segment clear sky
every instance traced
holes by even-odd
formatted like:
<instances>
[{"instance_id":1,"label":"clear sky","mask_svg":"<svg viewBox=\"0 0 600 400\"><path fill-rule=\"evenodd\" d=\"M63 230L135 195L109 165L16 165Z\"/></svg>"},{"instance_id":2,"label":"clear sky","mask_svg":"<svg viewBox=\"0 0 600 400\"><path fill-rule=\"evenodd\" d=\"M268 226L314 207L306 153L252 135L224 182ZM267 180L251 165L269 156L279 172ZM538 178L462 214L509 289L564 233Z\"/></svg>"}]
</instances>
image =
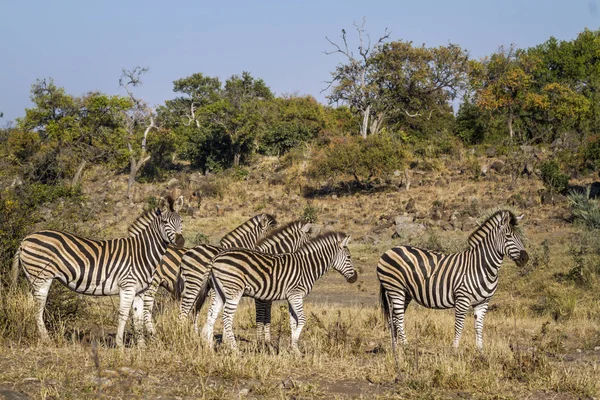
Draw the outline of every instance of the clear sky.
<instances>
[{"instance_id":1,"label":"clear sky","mask_svg":"<svg viewBox=\"0 0 600 400\"><path fill-rule=\"evenodd\" d=\"M160 104L173 97L172 81L198 72L224 79L245 70L266 82L277 95L287 93L310 94L325 103L325 93L320 93L336 64L344 59L340 56L323 54L330 46L324 37L339 40L341 28L345 28L351 39L355 39L352 23L366 17L366 29L374 39L379 37L387 26L393 39L411 40L431 47L454 42L468 50L472 57L478 58L496 51L499 46L513 43L519 47L528 47L544 42L551 36L569 41L586 27L594 30L600 27L599 0L388 0L336 1L320 0L171 1L87 0L0 0L0 111L5 113L0 125L23 115L25 107L30 107L29 90L37 78L51 77L70 94L81 95L93 90L114 94L119 93L118 81L122 68L132 68L137 65L151 68L138 92L150 104Z\"/></svg>"}]
</instances>

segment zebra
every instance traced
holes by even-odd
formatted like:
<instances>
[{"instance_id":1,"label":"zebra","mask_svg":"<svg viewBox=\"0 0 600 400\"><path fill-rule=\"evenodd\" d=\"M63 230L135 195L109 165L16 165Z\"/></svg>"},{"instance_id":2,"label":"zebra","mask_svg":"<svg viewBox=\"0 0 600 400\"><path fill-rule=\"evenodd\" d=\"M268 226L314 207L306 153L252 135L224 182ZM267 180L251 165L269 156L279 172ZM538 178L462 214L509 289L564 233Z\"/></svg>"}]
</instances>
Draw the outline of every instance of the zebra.
<instances>
[{"instance_id":1,"label":"zebra","mask_svg":"<svg viewBox=\"0 0 600 400\"><path fill-rule=\"evenodd\" d=\"M301 221L293 221L277 229L272 231L263 239L256 244L255 249L258 251L272 254L291 253L295 252L300 248L310 239L311 223L305 223ZM272 301L264 301L259 299L255 299L256 320L257 330L257 337L259 341L269 343L271 339L270 336L270 328ZM211 284L211 289L209 293L211 300L211 306L208 315L213 314L216 306L216 296ZM204 336L211 334L203 331ZM202 303L203 299L197 300ZM208 326L205 324L204 329Z\"/></svg>"},{"instance_id":2,"label":"zebra","mask_svg":"<svg viewBox=\"0 0 600 400\"><path fill-rule=\"evenodd\" d=\"M263 213L255 216L224 236L220 241L220 247L204 244L195 247L187 251L182 257L177 286L181 290L180 319L186 319L192 308L196 303L196 311L200 309L206 296L208 277L208 267L212 258L224 249L237 247L244 248L254 248L255 244L264 238L270 229L278 223L272 215ZM197 327L195 319L193 324Z\"/></svg>"},{"instance_id":3,"label":"zebra","mask_svg":"<svg viewBox=\"0 0 600 400\"><path fill-rule=\"evenodd\" d=\"M237 347L232 328L234 315L241 297L245 295L264 301L287 300L290 314L291 338L291 346L294 352L299 353L298 340L305 322L303 307L303 299L311 290L316 280L332 267L343 275L350 284L356 282L358 275L352 264L349 251L347 247L350 237L338 232L328 232L312 239L295 253L271 254L245 249L232 249L224 251L213 259L210 277L216 292L216 306L208 318L205 333L207 342L212 344L212 335L214 324L218 315L223 308L224 341L235 351Z\"/></svg>"},{"instance_id":4,"label":"zebra","mask_svg":"<svg viewBox=\"0 0 600 400\"><path fill-rule=\"evenodd\" d=\"M521 231L518 225L524 215L517 217L511 210L501 209L489 213L482 223L468 238L469 248L462 252L451 254L444 254L408 246L395 247L382 254L377 266L377 274L380 285L380 300L385 318L390 327L393 348L399 335L401 345L407 345L404 324L404 315L407 307L412 299L422 306L435 309L455 308L455 333L453 347L458 349L466 313L470 307L474 308L476 338L476 346L479 351L483 350L482 332L484 319L490 300L496 291L498 283L498 273L504 256L507 255L520 267L526 264L529 258L523 244Z\"/></svg>"},{"instance_id":5,"label":"zebra","mask_svg":"<svg viewBox=\"0 0 600 400\"><path fill-rule=\"evenodd\" d=\"M47 230L34 233L24 238L13 259L13 279L17 279L19 266L23 268L32 288L33 296L37 304L37 325L42 341L50 340L42 317L51 283L56 279L71 290L85 295L105 296L119 294L120 298L116 346L122 348L125 326L133 303L134 325L138 339L138 344L143 345L144 341L141 328L143 306L142 293L148 287L156 266L171 243L180 247L184 245L184 239L182 235L182 222L179 212L184 204L182 195L175 201L171 198L160 198L159 207L143 214L129 227L129 237L109 240L95 240L60 231Z\"/></svg>"},{"instance_id":6,"label":"zebra","mask_svg":"<svg viewBox=\"0 0 600 400\"><path fill-rule=\"evenodd\" d=\"M155 335L155 330L152 318L152 314L156 292L161 285L165 287L179 301L183 290L181 286L183 282L180 278L180 267L184 254L193 249L187 248L177 248L173 246L169 246L165 254L157 267L151 283L144 295L144 324L147 331L150 335ZM272 225L276 224L275 218L267 214L261 214L252 218L239 226L223 238L223 242L226 246L235 243L248 244L252 244L263 235L262 229L270 229ZM212 258L218 251L218 247L204 244L196 247L194 251L187 256L191 256L206 253L206 257ZM257 232L256 227L263 227L258 230Z\"/></svg>"}]
</instances>

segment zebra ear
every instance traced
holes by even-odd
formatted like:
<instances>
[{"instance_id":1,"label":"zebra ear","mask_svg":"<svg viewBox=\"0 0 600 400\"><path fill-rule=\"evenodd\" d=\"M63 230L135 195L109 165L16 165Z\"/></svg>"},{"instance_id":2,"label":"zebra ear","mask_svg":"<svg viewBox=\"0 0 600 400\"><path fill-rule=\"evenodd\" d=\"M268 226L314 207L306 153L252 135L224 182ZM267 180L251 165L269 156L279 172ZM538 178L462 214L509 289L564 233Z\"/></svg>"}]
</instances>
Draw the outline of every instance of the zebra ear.
<instances>
[{"instance_id":1,"label":"zebra ear","mask_svg":"<svg viewBox=\"0 0 600 400\"><path fill-rule=\"evenodd\" d=\"M510 224L511 216L509 212L505 212L502 214L502 218L501 222L503 226L509 226Z\"/></svg>"},{"instance_id":2,"label":"zebra ear","mask_svg":"<svg viewBox=\"0 0 600 400\"><path fill-rule=\"evenodd\" d=\"M339 244L339 246L340 248L347 247L349 242L351 238L351 235L347 235L344 239L343 238Z\"/></svg>"},{"instance_id":3,"label":"zebra ear","mask_svg":"<svg viewBox=\"0 0 600 400\"><path fill-rule=\"evenodd\" d=\"M164 197L160 197L158 203L158 209L163 213L170 211L169 202Z\"/></svg>"},{"instance_id":4,"label":"zebra ear","mask_svg":"<svg viewBox=\"0 0 600 400\"><path fill-rule=\"evenodd\" d=\"M521 214L521 215L516 217L517 223L520 223L523 218L524 218L525 214Z\"/></svg>"},{"instance_id":5,"label":"zebra ear","mask_svg":"<svg viewBox=\"0 0 600 400\"><path fill-rule=\"evenodd\" d=\"M301 231L305 233L309 233L312 227L312 224L310 223L306 223L301 227Z\"/></svg>"},{"instance_id":6,"label":"zebra ear","mask_svg":"<svg viewBox=\"0 0 600 400\"><path fill-rule=\"evenodd\" d=\"M181 196L174 202L173 207L173 211L179 213L179 212L182 208L184 204L184 200L183 196Z\"/></svg>"}]
</instances>

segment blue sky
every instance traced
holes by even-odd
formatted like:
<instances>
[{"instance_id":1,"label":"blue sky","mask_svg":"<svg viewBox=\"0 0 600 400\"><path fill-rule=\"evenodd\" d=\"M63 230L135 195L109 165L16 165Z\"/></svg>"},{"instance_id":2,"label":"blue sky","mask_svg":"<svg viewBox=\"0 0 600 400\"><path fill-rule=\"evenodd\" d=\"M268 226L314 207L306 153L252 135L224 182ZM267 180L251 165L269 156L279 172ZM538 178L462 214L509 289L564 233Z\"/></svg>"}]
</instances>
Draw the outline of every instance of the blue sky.
<instances>
[{"instance_id":1,"label":"blue sky","mask_svg":"<svg viewBox=\"0 0 600 400\"><path fill-rule=\"evenodd\" d=\"M287 93L310 94L325 103L325 93L320 93L341 56L323 54L330 46L324 37L337 41L343 27L355 39L352 23L366 17L366 30L376 39L387 27L391 32L391 39L402 39L429 46L456 43L469 51L472 57L478 58L496 51L499 46L513 43L519 47L528 47L544 42L551 36L569 41L586 27L594 30L600 27L598 0L476 0L317 1L266 0L192 1L59 1L0 0L0 111L5 113L0 125L23 115L25 107L30 107L29 91L36 78L51 77L70 94L81 95L94 89L111 94L119 93L118 81L122 68L132 68L137 65L151 68L138 92L151 104L160 104L173 97L172 81L198 72L223 79L246 70L264 80L277 95Z\"/></svg>"}]
</instances>

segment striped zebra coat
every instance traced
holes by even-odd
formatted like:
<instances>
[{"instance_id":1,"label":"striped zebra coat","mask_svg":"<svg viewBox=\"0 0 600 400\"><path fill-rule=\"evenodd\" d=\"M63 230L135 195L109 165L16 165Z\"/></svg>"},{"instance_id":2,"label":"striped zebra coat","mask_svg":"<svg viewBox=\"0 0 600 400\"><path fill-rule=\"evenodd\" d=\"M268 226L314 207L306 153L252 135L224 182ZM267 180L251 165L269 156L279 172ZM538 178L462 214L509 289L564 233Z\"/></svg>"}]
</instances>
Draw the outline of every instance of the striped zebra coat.
<instances>
[{"instance_id":1,"label":"striped zebra coat","mask_svg":"<svg viewBox=\"0 0 600 400\"><path fill-rule=\"evenodd\" d=\"M117 346L122 347L125 327L132 305L134 309L134 323L139 343L143 345L142 324L143 301L141 295L149 285L156 266L165 252L169 243L183 246L182 223L179 211L183 204L183 196L176 201L161 198L159 208L141 215L129 228L130 237L108 240L95 240L64 232L48 230L35 233L28 236L23 240L13 260L13 274L17 277L19 265L23 268L32 288L34 298L37 304L37 324L42 339L48 339L48 334L43 321L43 312L50 287L54 278L76 293L99 296L120 295L119 316L116 341Z\"/></svg>"},{"instance_id":2,"label":"striped zebra coat","mask_svg":"<svg viewBox=\"0 0 600 400\"><path fill-rule=\"evenodd\" d=\"M270 232L266 237L256 244L255 250L262 252L273 254L291 253L295 252L305 244L310 238L310 232L312 224L299 221L293 221L277 229ZM259 341L270 342L270 328L272 301L264 301L259 299L255 299L256 320L257 328L257 336ZM211 306L208 315L214 314L217 303L215 293L209 280L210 288ZM212 334L202 331L205 337ZM209 324L205 324L205 330ZM198 300L203 302L205 300Z\"/></svg>"},{"instance_id":3,"label":"striped zebra coat","mask_svg":"<svg viewBox=\"0 0 600 400\"><path fill-rule=\"evenodd\" d=\"M427 308L442 309L455 308L455 335L453 346L458 348L466 313L470 307L474 307L476 338L476 346L480 351L483 347L482 333L484 317L490 300L496 291L498 283L498 272L505 254L519 266L528 262L528 255L524 248L519 230L517 226L522 217L516 217L510 210L501 210L493 213L470 235L468 251L452 254L443 254L409 246L401 246L393 248L382 255L377 265L377 274L380 284L380 299L385 317L389 323L394 347L398 336L403 345L407 344L404 326L404 313L411 300Z\"/></svg>"},{"instance_id":4,"label":"striped zebra coat","mask_svg":"<svg viewBox=\"0 0 600 400\"><path fill-rule=\"evenodd\" d=\"M357 280L357 273L352 264L349 251L347 247L350 237L337 232L330 232L312 239L296 252L274 255L246 249L233 249L222 252L212 261L211 278L217 295L216 307L209 316L205 331L207 340L211 343L214 324L219 313L223 308L224 341L235 349L236 343L232 328L234 315L241 297L245 295L264 301L287 300L289 305L292 349L298 353L298 339L305 323L305 317L303 309L303 298L311 291L315 281L331 268L337 269L351 284Z\"/></svg>"},{"instance_id":5,"label":"striped zebra coat","mask_svg":"<svg viewBox=\"0 0 600 400\"><path fill-rule=\"evenodd\" d=\"M219 251L219 247L203 244L190 249L186 248L182 249L173 246L169 246L165 254L158 265L150 286L144 295L144 324L147 331L151 334L155 334L155 330L152 315L155 297L159 287L164 286L175 298L180 299L183 291L183 280L179 278L181 275L180 268L184 254L188 254L186 261L190 269L194 268L196 264L190 260L201 263L204 258L210 260ZM275 219L271 216L267 214L260 214L250 219L236 228L222 239L222 244L226 246L231 246L238 243L243 244L253 244L264 235L263 230L268 230L276 223Z\"/></svg>"},{"instance_id":6,"label":"striped zebra coat","mask_svg":"<svg viewBox=\"0 0 600 400\"><path fill-rule=\"evenodd\" d=\"M268 214L258 214L223 237L220 242L220 247L205 244L197 246L187 251L182 257L180 268L180 273L176 287L181 289L180 319L187 318L195 304L197 311L201 308L208 292L208 277L210 262L221 250L228 248L252 248L265 237L271 228L277 224L276 218ZM194 323L196 328L197 320L194 316Z\"/></svg>"}]
</instances>

